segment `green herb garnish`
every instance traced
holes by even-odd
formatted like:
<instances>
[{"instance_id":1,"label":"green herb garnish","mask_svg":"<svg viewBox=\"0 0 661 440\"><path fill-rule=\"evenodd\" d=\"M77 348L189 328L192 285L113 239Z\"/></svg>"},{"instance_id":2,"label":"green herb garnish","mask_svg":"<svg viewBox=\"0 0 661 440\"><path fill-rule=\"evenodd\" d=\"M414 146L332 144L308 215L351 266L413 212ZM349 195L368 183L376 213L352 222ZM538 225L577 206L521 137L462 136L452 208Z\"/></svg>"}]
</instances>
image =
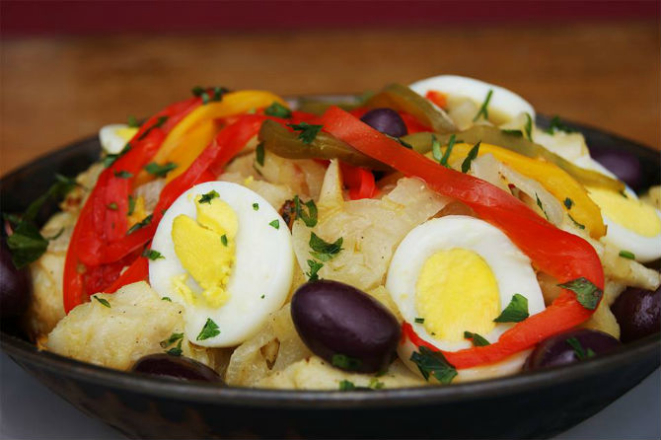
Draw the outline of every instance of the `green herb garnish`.
<instances>
[{"instance_id":1,"label":"green herb garnish","mask_svg":"<svg viewBox=\"0 0 661 440\"><path fill-rule=\"evenodd\" d=\"M369 385L369 388L374 390L383 389L385 385L384 383L380 381L375 377L373 377L374 378L371 378L368 387Z\"/></svg>"},{"instance_id":2,"label":"green herb garnish","mask_svg":"<svg viewBox=\"0 0 661 440\"><path fill-rule=\"evenodd\" d=\"M448 141L448 145L445 152L439 162L441 165L447 167L445 168L450 168L448 161L449 159L454 146L457 142L454 134L452 134L449 139Z\"/></svg>"},{"instance_id":3,"label":"green herb garnish","mask_svg":"<svg viewBox=\"0 0 661 440\"><path fill-rule=\"evenodd\" d=\"M298 124L286 124L294 130L300 132L298 138L305 144L310 144L312 143L323 126L321 125L312 125L305 122L302 122Z\"/></svg>"},{"instance_id":4,"label":"green herb garnish","mask_svg":"<svg viewBox=\"0 0 661 440\"><path fill-rule=\"evenodd\" d=\"M474 346L487 346L491 343L482 336L476 333L468 332L470 331L465 331L464 334L464 338L471 340Z\"/></svg>"},{"instance_id":5,"label":"green herb garnish","mask_svg":"<svg viewBox=\"0 0 661 440\"><path fill-rule=\"evenodd\" d=\"M166 348L179 341L183 339L184 335L183 333L172 333L168 338L160 342L161 349L162 348Z\"/></svg>"},{"instance_id":6,"label":"green herb garnish","mask_svg":"<svg viewBox=\"0 0 661 440\"><path fill-rule=\"evenodd\" d=\"M169 162L165 164L161 165L154 162L152 162L147 165L144 168L147 172L158 177L164 177L171 171L177 167L177 163Z\"/></svg>"},{"instance_id":7,"label":"green herb garnish","mask_svg":"<svg viewBox=\"0 0 661 440\"><path fill-rule=\"evenodd\" d=\"M128 210L127 214L128 216L132 215L135 209L136 200L133 196L129 195L128 198Z\"/></svg>"},{"instance_id":8,"label":"green herb garnish","mask_svg":"<svg viewBox=\"0 0 661 440\"><path fill-rule=\"evenodd\" d=\"M162 297L161 300L169 302L172 302L171 298L167 297Z\"/></svg>"},{"instance_id":9,"label":"green herb garnish","mask_svg":"<svg viewBox=\"0 0 661 440\"><path fill-rule=\"evenodd\" d=\"M304 222L307 227L313 227L317 224L318 220L318 211L315 203L312 199L302 204L297 194L294 199L296 218L300 218ZM302 206L305 206L309 212L306 213Z\"/></svg>"},{"instance_id":10,"label":"green herb garnish","mask_svg":"<svg viewBox=\"0 0 661 440\"><path fill-rule=\"evenodd\" d=\"M286 119L291 118L292 112L288 108L277 102L273 102L269 107L265 108L264 112L266 115Z\"/></svg>"},{"instance_id":11,"label":"green herb garnish","mask_svg":"<svg viewBox=\"0 0 661 440\"><path fill-rule=\"evenodd\" d=\"M323 262L329 261L342 250L343 237L338 238L335 242L331 243L327 242L312 232L309 242L309 246L315 252L311 252L312 256Z\"/></svg>"},{"instance_id":12,"label":"green herb garnish","mask_svg":"<svg viewBox=\"0 0 661 440\"><path fill-rule=\"evenodd\" d=\"M128 126L131 128L139 128L139 124L136 117L132 115L129 115L128 118Z\"/></svg>"},{"instance_id":13,"label":"green herb garnish","mask_svg":"<svg viewBox=\"0 0 661 440\"><path fill-rule=\"evenodd\" d=\"M619 253L619 255L620 257L632 260L635 260L635 254L629 251L625 250L621 250Z\"/></svg>"},{"instance_id":14,"label":"green herb garnish","mask_svg":"<svg viewBox=\"0 0 661 440\"><path fill-rule=\"evenodd\" d=\"M492 97L493 93L493 89L490 89L487 94L485 100L482 104L478 112L473 119L473 122L475 122L481 117L482 117L486 120L488 120L488 106Z\"/></svg>"},{"instance_id":15,"label":"green herb garnish","mask_svg":"<svg viewBox=\"0 0 661 440\"><path fill-rule=\"evenodd\" d=\"M265 149L264 144L265 143L261 142L257 145L255 152L256 154L255 159L258 164L263 167L264 166L265 156Z\"/></svg>"},{"instance_id":16,"label":"green herb garnish","mask_svg":"<svg viewBox=\"0 0 661 440\"><path fill-rule=\"evenodd\" d=\"M564 205L567 209L571 209L574 203L573 200L567 197L564 201Z\"/></svg>"},{"instance_id":17,"label":"green herb garnish","mask_svg":"<svg viewBox=\"0 0 661 440\"><path fill-rule=\"evenodd\" d=\"M155 261L159 259L164 259L165 257L158 251L151 249L145 249L142 254L143 257L147 258L152 261Z\"/></svg>"},{"instance_id":18,"label":"green herb garnish","mask_svg":"<svg viewBox=\"0 0 661 440\"><path fill-rule=\"evenodd\" d=\"M342 354L334 354L332 357L331 362L333 366L346 370L354 371L358 369L362 366L362 362L358 359Z\"/></svg>"},{"instance_id":19,"label":"green herb garnish","mask_svg":"<svg viewBox=\"0 0 661 440\"><path fill-rule=\"evenodd\" d=\"M166 354L177 357L181 356L183 352L182 347L181 349L183 340L179 340L179 341L176 346L166 351Z\"/></svg>"},{"instance_id":20,"label":"green herb garnish","mask_svg":"<svg viewBox=\"0 0 661 440\"><path fill-rule=\"evenodd\" d=\"M586 278L581 277L559 285L558 286L575 292L577 300L583 307L589 310L595 310L604 292Z\"/></svg>"},{"instance_id":21,"label":"green herb garnish","mask_svg":"<svg viewBox=\"0 0 661 440\"><path fill-rule=\"evenodd\" d=\"M91 296L97 301L104 306L108 308L112 308L111 307L110 303L106 300L95 295Z\"/></svg>"},{"instance_id":22,"label":"green herb garnish","mask_svg":"<svg viewBox=\"0 0 661 440\"><path fill-rule=\"evenodd\" d=\"M537 205L543 213L546 219L549 220L549 217L545 209L544 208L542 203L537 194L537 193L535 194L536 198L536 203Z\"/></svg>"},{"instance_id":23,"label":"green herb garnish","mask_svg":"<svg viewBox=\"0 0 661 440\"><path fill-rule=\"evenodd\" d=\"M138 138L138 140L142 140L147 137L152 130L156 128L160 128L168 119L168 116L162 116L158 118L156 122L141 134Z\"/></svg>"},{"instance_id":24,"label":"green herb garnish","mask_svg":"<svg viewBox=\"0 0 661 440\"><path fill-rule=\"evenodd\" d=\"M151 215L149 215L139 222L135 224L127 231L127 235L128 235L144 227L145 227L151 223L153 215L149 214Z\"/></svg>"},{"instance_id":25,"label":"green herb garnish","mask_svg":"<svg viewBox=\"0 0 661 440\"><path fill-rule=\"evenodd\" d=\"M561 131L567 133L572 133L577 131L565 125L560 119L557 115L552 118L550 122L549 127L546 131L549 134L553 134L557 131Z\"/></svg>"},{"instance_id":26,"label":"green herb garnish","mask_svg":"<svg viewBox=\"0 0 661 440\"><path fill-rule=\"evenodd\" d=\"M422 324L425 322L425 319L420 317L417 317L414 319L415 323Z\"/></svg>"},{"instance_id":27,"label":"green herb garnish","mask_svg":"<svg viewBox=\"0 0 661 440\"><path fill-rule=\"evenodd\" d=\"M200 333L195 340L200 341L205 340L216 336L220 334L219 328L215 322L209 318L208 318Z\"/></svg>"},{"instance_id":28,"label":"green herb garnish","mask_svg":"<svg viewBox=\"0 0 661 440\"><path fill-rule=\"evenodd\" d=\"M310 281L318 281L319 279L318 273L320 269L324 266L323 263L318 262L314 260L313 260L308 259L307 263L310 269L310 271L305 273L307 274L309 282Z\"/></svg>"},{"instance_id":29,"label":"green herb garnish","mask_svg":"<svg viewBox=\"0 0 661 440\"><path fill-rule=\"evenodd\" d=\"M215 190L211 190L211 191L207 193L202 195L199 200L199 203L202 204L202 203L211 204L212 200L219 197L219 195Z\"/></svg>"},{"instance_id":30,"label":"green herb garnish","mask_svg":"<svg viewBox=\"0 0 661 440\"><path fill-rule=\"evenodd\" d=\"M221 242L226 248L228 245L228 240L226 234L223 234L221 237Z\"/></svg>"},{"instance_id":31,"label":"green herb garnish","mask_svg":"<svg viewBox=\"0 0 661 440\"><path fill-rule=\"evenodd\" d=\"M572 214L567 214L569 218L574 224L577 228L583 230L585 229L585 225L582 224L576 221L571 215Z\"/></svg>"},{"instance_id":32,"label":"green herb garnish","mask_svg":"<svg viewBox=\"0 0 661 440\"><path fill-rule=\"evenodd\" d=\"M461 167L462 173L467 173L470 168L472 161L478 156L480 144L481 144L481 141L477 141L479 142L473 146L465 159L462 163Z\"/></svg>"},{"instance_id":33,"label":"green herb garnish","mask_svg":"<svg viewBox=\"0 0 661 440\"><path fill-rule=\"evenodd\" d=\"M431 138L432 156L437 162L441 163L442 157L441 147L440 143L434 134L432 134Z\"/></svg>"},{"instance_id":34,"label":"green herb garnish","mask_svg":"<svg viewBox=\"0 0 661 440\"><path fill-rule=\"evenodd\" d=\"M595 352L589 348L586 351L578 339L574 337L569 337L571 338L566 339L567 344L571 346L574 352L579 360L584 360L589 358L595 356Z\"/></svg>"},{"instance_id":35,"label":"green herb garnish","mask_svg":"<svg viewBox=\"0 0 661 440\"><path fill-rule=\"evenodd\" d=\"M495 320L494 318L494 322L504 323L515 322L519 322L529 317L528 305L528 301L526 297L517 293L513 295L513 296L510 302L507 306Z\"/></svg>"},{"instance_id":36,"label":"green herb garnish","mask_svg":"<svg viewBox=\"0 0 661 440\"><path fill-rule=\"evenodd\" d=\"M501 132L505 134L514 136L519 137L523 137L523 133L521 130L513 129L501 129Z\"/></svg>"},{"instance_id":37,"label":"green herb garnish","mask_svg":"<svg viewBox=\"0 0 661 440\"><path fill-rule=\"evenodd\" d=\"M114 175L119 178L126 179L133 177L133 174L127 171L123 170L119 171L114 171Z\"/></svg>"},{"instance_id":38,"label":"green herb garnish","mask_svg":"<svg viewBox=\"0 0 661 440\"><path fill-rule=\"evenodd\" d=\"M526 118L526 123L524 127L525 132L528 139L532 140L532 119L531 114L527 113L525 114Z\"/></svg>"},{"instance_id":39,"label":"green herb garnish","mask_svg":"<svg viewBox=\"0 0 661 440\"><path fill-rule=\"evenodd\" d=\"M278 219L277 219L270 222L269 225L276 229L279 229L280 224Z\"/></svg>"},{"instance_id":40,"label":"green herb garnish","mask_svg":"<svg viewBox=\"0 0 661 440\"><path fill-rule=\"evenodd\" d=\"M117 211L118 210L118 206L117 203L113 202L112 202L107 205L106 205L109 210Z\"/></svg>"},{"instance_id":41,"label":"green herb garnish","mask_svg":"<svg viewBox=\"0 0 661 440\"><path fill-rule=\"evenodd\" d=\"M259 205L258 203L254 203L253 202L252 207L254 211L258 211L259 209Z\"/></svg>"},{"instance_id":42,"label":"green herb garnish","mask_svg":"<svg viewBox=\"0 0 661 440\"><path fill-rule=\"evenodd\" d=\"M416 365L423 376L428 382L430 375L437 379L441 384L450 384L457 374L456 369L448 363L442 353L430 350L430 349L424 346L420 346L418 351L414 351L410 359Z\"/></svg>"},{"instance_id":43,"label":"green herb garnish","mask_svg":"<svg viewBox=\"0 0 661 440\"><path fill-rule=\"evenodd\" d=\"M103 165L107 168L111 166L117 160L125 154L131 149L130 144L127 143L124 147L119 153L113 154L107 154L102 160Z\"/></svg>"},{"instance_id":44,"label":"green herb garnish","mask_svg":"<svg viewBox=\"0 0 661 440\"><path fill-rule=\"evenodd\" d=\"M204 105L208 104L209 102L216 101L221 101L223 95L229 91L227 88L221 87L209 87L195 86L192 90L193 95L197 97L201 97ZM209 90L212 90L210 95Z\"/></svg>"},{"instance_id":45,"label":"green herb garnish","mask_svg":"<svg viewBox=\"0 0 661 440\"><path fill-rule=\"evenodd\" d=\"M342 391L349 391L357 389L354 383L347 380L342 380L339 384L339 390Z\"/></svg>"}]
</instances>

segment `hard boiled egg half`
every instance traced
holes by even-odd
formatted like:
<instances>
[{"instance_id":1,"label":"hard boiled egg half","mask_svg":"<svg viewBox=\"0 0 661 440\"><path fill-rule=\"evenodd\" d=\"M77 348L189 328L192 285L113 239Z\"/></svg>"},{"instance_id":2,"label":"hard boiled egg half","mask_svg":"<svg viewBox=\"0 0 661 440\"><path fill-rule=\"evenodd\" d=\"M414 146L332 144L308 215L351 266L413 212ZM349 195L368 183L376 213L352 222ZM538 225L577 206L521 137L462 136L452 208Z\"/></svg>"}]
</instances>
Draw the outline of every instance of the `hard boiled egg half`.
<instances>
[{"instance_id":1,"label":"hard boiled egg half","mask_svg":"<svg viewBox=\"0 0 661 440\"><path fill-rule=\"evenodd\" d=\"M117 154L121 152L129 141L133 138L138 131L138 128L129 126L125 124L111 124L101 128L99 132L99 140L104 151L109 154Z\"/></svg>"},{"instance_id":2,"label":"hard boiled egg half","mask_svg":"<svg viewBox=\"0 0 661 440\"><path fill-rule=\"evenodd\" d=\"M160 222L150 248L163 256L149 262L149 277L152 287L164 298L181 303L185 308L185 331L188 339L199 346L226 347L238 345L256 333L271 313L279 309L285 303L292 281L294 259L290 232L286 224L275 209L260 195L240 185L227 182L209 182L195 186L180 196L169 208Z\"/></svg>"},{"instance_id":3,"label":"hard boiled egg half","mask_svg":"<svg viewBox=\"0 0 661 440\"><path fill-rule=\"evenodd\" d=\"M424 97L431 91L439 92L448 97L449 101L453 99L469 99L473 105L465 111L470 111L468 118L471 122L478 108L488 99L487 109L490 121L497 125L502 125L525 113L529 114L534 122L535 114L534 108L520 96L505 88L467 77L452 75L441 75L417 81L409 86L414 91ZM453 119L457 119L452 113Z\"/></svg>"},{"instance_id":4,"label":"hard boiled egg half","mask_svg":"<svg viewBox=\"0 0 661 440\"><path fill-rule=\"evenodd\" d=\"M541 290L529 258L518 249L502 231L487 223L474 217L453 215L430 220L412 230L399 245L392 259L387 276L386 287L404 319L421 339L442 351L454 351L471 347L471 342L465 338L465 332L477 333L492 344L515 323L493 322L510 303L514 295L518 294L526 298L530 315L541 312L545 307ZM487 374L494 376L514 373L521 368L527 353L522 353L500 363L489 366L459 370L457 380L465 380L482 377ZM410 362L411 353L418 348L407 339L399 348L400 358L417 372L417 367Z\"/></svg>"},{"instance_id":5,"label":"hard boiled egg half","mask_svg":"<svg viewBox=\"0 0 661 440\"><path fill-rule=\"evenodd\" d=\"M621 250L620 254L644 263L661 258L661 212L651 206L640 201L634 192L628 188L622 193L602 188L588 187L588 195L600 208L604 222L607 227L607 234L601 239L606 242ZM579 158L573 162L577 165L616 178L614 174L587 155Z\"/></svg>"}]
</instances>

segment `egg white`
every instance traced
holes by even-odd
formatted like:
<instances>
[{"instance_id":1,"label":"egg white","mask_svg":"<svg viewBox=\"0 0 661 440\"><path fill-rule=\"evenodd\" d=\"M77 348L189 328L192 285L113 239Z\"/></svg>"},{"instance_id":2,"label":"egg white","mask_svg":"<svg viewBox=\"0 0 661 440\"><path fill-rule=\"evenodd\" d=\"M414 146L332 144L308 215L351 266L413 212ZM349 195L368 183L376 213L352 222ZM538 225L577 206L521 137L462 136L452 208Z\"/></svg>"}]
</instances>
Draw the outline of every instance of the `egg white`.
<instances>
[{"instance_id":1,"label":"egg white","mask_svg":"<svg viewBox=\"0 0 661 440\"><path fill-rule=\"evenodd\" d=\"M107 125L101 128L99 132L99 140L104 151L110 154L117 154L121 152L130 139L126 139L118 134L116 131L129 128L129 126L125 124L110 124L112 125Z\"/></svg>"},{"instance_id":2,"label":"egg white","mask_svg":"<svg viewBox=\"0 0 661 440\"><path fill-rule=\"evenodd\" d=\"M386 288L397 305L404 320L412 325L415 333L424 340L443 351L454 351L471 347L471 342L467 340L453 342L436 339L428 333L423 324L414 321L420 315L416 307L416 286L419 275L425 262L437 251L461 248L475 252L487 263L496 280L500 297L500 310L505 309L516 292L527 298L530 315L541 312L545 307L541 290L528 257L515 246L502 231L483 221L472 217L456 215L432 219L412 230L399 245L391 261L387 277ZM496 342L502 333L514 325L513 323L497 323L494 329L487 334L481 335L491 343Z\"/></svg>"},{"instance_id":3,"label":"egg white","mask_svg":"<svg viewBox=\"0 0 661 440\"><path fill-rule=\"evenodd\" d=\"M228 182L209 182L195 186L180 196L166 212L158 227L152 243L152 249L161 253L164 258L149 262L149 277L151 285L160 295L185 306L185 334L193 342L201 346L226 347L238 345L256 333L267 319L269 314L279 309L285 302L291 286L294 260L291 236L286 224L276 210L260 195L240 185ZM235 259L227 286L229 300L219 308L211 308L202 303L190 304L175 291L172 285L172 277L186 273L175 252L172 237L172 221L181 214L195 219L197 215L194 200L197 196L208 193L213 190L218 193L221 200L228 204L237 215L238 229L235 239ZM195 340L209 317L219 326L220 335L200 341ZM187 284L195 292L201 292L200 288L190 276ZM274 220L280 221L278 230L269 224ZM253 208L254 202L259 205L258 211Z\"/></svg>"},{"instance_id":4,"label":"egg white","mask_svg":"<svg viewBox=\"0 0 661 440\"><path fill-rule=\"evenodd\" d=\"M489 90L494 90L489 104L489 108L493 109L511 119L513 119L522 113L528 113L534 121L535 115L535 110L529 103L520 96L509 90L502 87L467 77L452 75L441 75L420 80L413 83L409 86L411 89L422 96L426 95L428 91L434 90L452 96L463 96L470 99L479 105L485 100Z\"/></svg>"}]
</instances>

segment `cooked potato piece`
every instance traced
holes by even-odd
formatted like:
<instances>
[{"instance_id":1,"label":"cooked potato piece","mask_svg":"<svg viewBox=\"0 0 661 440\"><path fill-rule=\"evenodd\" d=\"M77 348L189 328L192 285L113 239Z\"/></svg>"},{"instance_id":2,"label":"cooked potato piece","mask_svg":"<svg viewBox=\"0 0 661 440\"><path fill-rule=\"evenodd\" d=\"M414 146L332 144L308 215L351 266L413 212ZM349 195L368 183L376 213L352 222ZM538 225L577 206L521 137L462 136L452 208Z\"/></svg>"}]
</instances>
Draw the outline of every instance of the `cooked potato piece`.
<instances>
[{"instance_id":1,"label":"cooked potato piece","mask_svg":"<svg viewBox=\"0 0 661 440\"><path fill-rule=\"evenodd\" d=\"M107 301L109 307L94 299L73 309L55 328L50 334L47 343L47 349L59 354L79 360L121 370L127 370L141 357L149 354L161 353L170 347L161 347L161 341L167 340L173 333L183 333L184 324L182 307L176 303L164 301L143 281L123 287L114 294L99 294L95 297ZM213 367L212 356L207 350L193 346L184 339L182 346L183 354Z\"/></svg>"}]
</instances>

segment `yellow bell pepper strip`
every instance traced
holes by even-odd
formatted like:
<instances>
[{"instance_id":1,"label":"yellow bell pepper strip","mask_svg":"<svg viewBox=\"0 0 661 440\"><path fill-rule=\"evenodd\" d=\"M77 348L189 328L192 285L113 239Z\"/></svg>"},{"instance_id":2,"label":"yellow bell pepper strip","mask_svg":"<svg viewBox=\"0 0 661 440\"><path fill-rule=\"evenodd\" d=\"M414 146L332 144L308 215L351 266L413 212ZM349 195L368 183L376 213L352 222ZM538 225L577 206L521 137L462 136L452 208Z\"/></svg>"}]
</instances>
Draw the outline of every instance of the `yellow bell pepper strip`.
<instances>
[{"instance_id":1,"label":"yellow bell pepper strip","mask_svg":"<svg viewBox=\"0 0 661 440\"><path fill-rule=\"evenodd\" d=\"M497 159L524 176L536 180L556 198L562 205L564 210L570 212L571 218L576 222L584 226L592 238L597 239L606 234L606 228L603 222L600 209L591 199L583 186L562 169L551 163L529 158L506 149L481 142L478 155L491 154ZM467 156L472 146L465 143L454 144L449 160ZM567 198L573 202L569 210L564 202Z\"/></svg>"},{"instance_id":2,"label":"yellow bell pepper strip","mask_svg":"<svg viewBox=\"0 0 661 440\"><path fill-rule=\"evenodd\" d=\"M156 163L161 165L170 162L175 163L178 167L168 174L166 181L169 182L184 172L195 159L209 144L222 126L216 123L216 120L266 107L276 102L287 107L286 101L269 91L247 90L225 93L220 101L214 101L200 106L192 112L175 127L167 136L153 160ZM152 176L144 171L137 178L138 184L151 180Z\"/></svg>"}]
</instances>

